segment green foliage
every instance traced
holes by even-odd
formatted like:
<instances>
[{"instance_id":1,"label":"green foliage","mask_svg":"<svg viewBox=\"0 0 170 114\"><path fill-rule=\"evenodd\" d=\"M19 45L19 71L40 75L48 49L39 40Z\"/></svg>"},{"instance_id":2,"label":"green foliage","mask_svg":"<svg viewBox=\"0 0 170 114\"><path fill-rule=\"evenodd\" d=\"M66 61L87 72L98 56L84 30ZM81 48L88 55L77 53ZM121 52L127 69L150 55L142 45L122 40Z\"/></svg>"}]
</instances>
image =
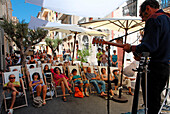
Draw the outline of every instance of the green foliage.
<instances>
[{"instance_id":1,"label":"green foliage","mask_svg":"<svg viewBox=\"0 0 170 114\"><path fill-rule=\"evenodd\" d=\"M26 23L23 21L20 22L15 25L13 24L11 20L9 21L5 18L3 18L3 22L0 23L0 25L4 30L6 34L5 35L8 40L11 41L15 42L15 43L20 50L21 58L22 65L25 66L26 64L26 57L27 53L31 47L37 44L43 40L46 36L48 32L49 31L47 31L43 29L39 28L35 30L30 30L28 27L28 23Z\"/></svg>"},{"instance_id":2,"label":"green foliage","mask_svg":"<svg viewBox=\"0 0 170 114\"><path fill-rule=\"evenodd\" d=\"M91 44L89 49L83 48L82 50L78 50L78 52L77 52L79 57L78 60L78 61L85 62L89 62L87 60L87 56L90 56L92 52L92 51Z\"/></svg>"},{"instance_id":3,"label":"green foliage","mask_svg":"<svg viewBox=\"0 0 170 114\"><path fill-rule=\"evenodd\" d=\"M46 37L45 41L48 47L49 46L50 47L53 53L54 54L59 45L63 43L61 42L64 40L57 38L55 39L47 38Z\"/></svg>"},{"instance_id":4,"label":"green foliage","mask_svg":"<svg viewBox=\"0 0 170 114\"><path fill-rule=\"evenodd\" d=\"M35 30L30 30L28 27L28 23L26 23L23 21L20 22L15 25L11 22L13 21L8 21L8 20L4 18L3 20L4 20L0 25L4 30L7 35L8 39L9 39L16 43L17 47L21 49L21 45L23 45L25 50L26 50L32 46L33 46L37 44L43 40L46 36L48 32L49 31L44 30L40 28L39 28Z\"/></svg>"}]
</instances>

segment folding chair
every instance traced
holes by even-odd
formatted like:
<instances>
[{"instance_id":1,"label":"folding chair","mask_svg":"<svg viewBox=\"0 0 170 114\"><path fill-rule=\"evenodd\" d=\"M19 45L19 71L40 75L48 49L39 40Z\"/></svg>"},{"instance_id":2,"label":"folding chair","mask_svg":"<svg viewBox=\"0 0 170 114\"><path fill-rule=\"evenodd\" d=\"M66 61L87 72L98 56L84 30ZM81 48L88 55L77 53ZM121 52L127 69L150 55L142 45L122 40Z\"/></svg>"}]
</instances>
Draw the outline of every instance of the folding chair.
<instances>
[{"instance_id":1,"label":"folding chair","mask_svg":"<svg viewBox=\"0 0 170 114\"><path fill-rule=\"evenodd\" d=\"M3 87L4 85L5 84L9 82L9 76L12 74L16 75L15 76L15 81L21 82L20 83L22 92L23 92L24 97L20 98L16 96L16 100L14 105L13 109L16 109L21 107L28 106L26 94L24 85L22 79L19 78L19 71L16 71L12 72L7 72L3 73L2 77L3 81ZM9 92L8 94L5 89L3 92L4 96L3 94L4 97L5 111L7 111L9 107L7 104L7 100L10 100L12 98ZM19 106L15 106L15 104L22 103L20 102L16 102L19 101L24 98L24 104L20 104Z\"/></svg>"},{"instance_id":2,"label":"folding chair","mask_svg":"<svg viewBox=\"0 0 170 114\"><path fill-rule=\"evenodd\" d=\"M57 86L55 87L54 85L53 87L55 91L55 95L56 97L60 97L64 95L58 95L58 93L57 90L62 87L61 86ZM57 67L61 69L61 72L62 74L66 74L64 73L63 66L51 66L52 69L55 69ZM66 95L70 95L70 94L66 94ZM52 76L53 77L53 76ZM53 79L53 78L52 78Z\"/></svg>"},{"instance_id":3,"label":"folding chair","mask_svg":"<svg viewBox=\"0 0 170 114\"><path fill-rule=\"evenodd\" d=\"M34 69L30 69L28 70L30 75L30 79L29 82L32 81L33 81L32 76L35 72L39 73L40 75L40 79L44 80L43 81L43 85L48 85L44 82L46 82L46 79L42 73L42 72L41 68L32 68ZM33 96L33 99L35 97L34 94L35 93L37 92L33 92L33 88L31 88L31 91L30 91ZM48 100L52 99L52 98L51 91L49 96L50 96L48 99L46 95L46 99L44 100Z\"/></svg>"},{"instance_id":4,"label":"folding chair","mask_svg":"<svg viewBox=\"0 0 170 114\"><path fill-rule=\"evenodd\" d=\"M23 70L21 65L16 65L18 66L10 66L9 68L11 73L12 71L13 73L13 69L14 71L16 68L19 73L20 76L21 74L25 75L24 70ZM23 78L24 84L27 90L26 78Z\"/></svg>"}]
</instances>

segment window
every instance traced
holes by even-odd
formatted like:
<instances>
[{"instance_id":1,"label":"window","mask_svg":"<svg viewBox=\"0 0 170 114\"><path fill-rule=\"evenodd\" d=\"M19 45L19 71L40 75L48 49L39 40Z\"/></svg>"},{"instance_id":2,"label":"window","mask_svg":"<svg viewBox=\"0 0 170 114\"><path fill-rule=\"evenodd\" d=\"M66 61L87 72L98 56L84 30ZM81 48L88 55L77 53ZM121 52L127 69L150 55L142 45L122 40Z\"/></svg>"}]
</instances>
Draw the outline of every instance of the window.
<instances>
[{"instance_id":1,"label":"window","mask_svg":"<svg viewBox=\"0 0 170 114\"><path fill-rule=\"evenodd\" d=\"M83 44L87 50L88 48L89 50L89 40L87 35L84 35L82 40Z\"/></svg>"},{"instance_id":2,"label":"window","mask_svg":"<svg viewBox=\"0 0 170 114\"><path fill-rule=\"evenodd\" d=\"M123 16L137 16L137 1L135 0L129 0L125 3L127 3L127 5L123 7Z\"/></svg>"}]
</instances>

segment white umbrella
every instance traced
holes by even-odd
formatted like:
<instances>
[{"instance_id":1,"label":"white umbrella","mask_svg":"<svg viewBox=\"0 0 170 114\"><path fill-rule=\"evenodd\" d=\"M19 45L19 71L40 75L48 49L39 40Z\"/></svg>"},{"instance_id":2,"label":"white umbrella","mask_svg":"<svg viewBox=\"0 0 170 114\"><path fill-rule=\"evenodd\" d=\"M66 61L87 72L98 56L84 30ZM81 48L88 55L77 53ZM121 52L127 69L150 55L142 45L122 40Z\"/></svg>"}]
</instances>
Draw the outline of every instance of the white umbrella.
<instances>
[{"instance_id":1,"label":"white umbrella","mask_svg":"<svg viewBox=\"0 0 170 114\"><path fill-rule=\"evenodd\" d=\"M90 22L82 23L78 24L80 25L93 28L96 29L106 29L118 31L124 31L122 32L126 31L124 30L131 31L137 30L144 27L144 23L142 22L141 18L136 17L132 17L126 16L128 17L121 17L107 18L103 19L93 20Z\"/></svg>"},{"instance_id":2,"label":"white umbrella","mask_svg":"<svg viewBox=\"0 0 170 114\"><path fill-rule=\"evenodd\" d=\"M76 25L67 24L55 23L51 22L47 22L46 25L44 23L42 19L39 19L34 17L34 19L32 16L30 23L33 23L34 21L34 24L29 24L29 26L27 27L31 28L37 28L37 24L35 23L39 23L40 21L42 22L42 26L39 27L52 31L54 31L66 33L73 33L75 34L74 39L74 43L73 54L73 58L74 56L75 42L77 34L83 35L87 34L85 35L96 36L106 36L109 34L102 32L101 32L94 30L88 29L81 27L80 27ZM73 64L73 60L72 58L72 62ZM41 25L40 23L39 25ZM34 26L35 24L35 27ZM43 26L44 25L46 26Z\"/></svg>"},{"instance_id":3,"label":"white umbrella","mask_svg":"<svg viewBox=\"0 0 170 114\"><path fill-rule=\"evenodd\" d=\"M69 33L76 33L81 35L85 35L86 33L86 35L95 36L107 36L108 34L103 32L95 31L97 30L87 29L82 27L76 26L78 25L67 24L63 24L57 23L55 24L51 22L49 22L45 25L47 26L41 27L43 28L51 31L55 31L60 32L67 33L71 34Z\"/></svg>"},{"instance_id":4,"label":"white umbrella","mask_svg":"<svg viewBox=\"0 0 170 114\"><path fill-rule=\"evenodd\" d=\"M107 15L118 8L118 7L126 1L128 0L25 0L26 3L28 3L40 6L54 11L66 14L73 15L81 16L86 17L103 17Z\"/></svg>"}]
</instances>

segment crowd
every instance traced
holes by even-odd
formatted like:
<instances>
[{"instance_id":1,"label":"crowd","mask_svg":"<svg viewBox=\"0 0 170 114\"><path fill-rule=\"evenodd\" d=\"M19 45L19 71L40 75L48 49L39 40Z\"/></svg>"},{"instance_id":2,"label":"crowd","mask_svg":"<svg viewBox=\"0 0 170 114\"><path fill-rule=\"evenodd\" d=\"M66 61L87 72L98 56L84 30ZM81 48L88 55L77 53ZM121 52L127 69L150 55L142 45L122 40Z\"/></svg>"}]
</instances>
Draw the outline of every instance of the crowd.
<instances>
[{"instance_id":1,"label":"crowd","mask_svg":"<svg viewBox=\"0 0 170 114\"><path fill-rule=\"evenodd\" d=\"M70 61L67 61L65 57L65 62L59 62L58 58L54 55L53 60L51 55L46 54L46 53L45 49L42 53L38 51L32 55L26 57L30 59L28 61L27 59L27 64L30 64L29 68L26 69L33 69L36 67L40 67L44 76L45 77L40 77L40 73L38 72L34 72L30 77L30 72L26 70L25 74L23 70L22 74L20 74L20 79L26 78L26 85L30 88L32 88L31 94L33 94L35 90L36 92L36 96L40 96L42 91L42 95L43 105L45 105L46 104L47 86L50 82L51 86L55 85L53 86L55 87L60 86L63 94L62 93L62 98L65 103L67 101L66 94L66 90L67 88L69 94L72 94L74 90L73 86L77 85L84 96L90 97L89 96L89 94L88 89L90 84L92 84L99 95L104 97L104 96L108 95L105 93L106 89L106 88L105 84L109 82L107 82L107 75L105 67L101 69L102 74L98 73L100 72L94 68L89 67L87 66L83 66L82 68L78 65L80 69L72 69L72 71L69 71L68 66L70 65ZM15 81L15 75L10 75L9 78L9 82L4 85L4 90L8 89L9 90L13 92L12 96L12 103L9 110L9 114L13 112L13 103L14 105L16 94L17 96L21 96L24 94L21 92L17 91L18 86L20 86L20 83ZM110 75L111 82L115 84L110 92L110 96L116 95L118 93L114 93L113 90L117 90L118 88L119 82L119 78L118 78L120 73L119 68L115 70L114 69ZM14 55L10 57L8 53L6 59L8 66L8 67L18 65L21 63L15 61L16 57L15 54L11 54ZM131 91L131 83L129 78L125 76L125 84L129 89L129 94L132 95L134 94ZM97 55L102 58L101 61L102 65L106 65L106 58L107 56L105 52L102 53ZM47 64L43 67L45 68L38 66L44 63L51 63L49 67ZM116 61L115 61L113 60L115 57L111 57L114 58L112 59L114 62L111 64L116 65ZM51 66L55 66L55 68L50 67ZM62 54L64 56L66 52ZM36 66L32 65L36 63ZM77 64L73 64L74 67ZM43 80L45 80L45 83L43 83ZM100 83L101 87L98 85ZM99 53L100 53L100 49L99 48ZM7 70L9 71L9 67ZM94 70L94 72L91 71ZM80 74L77 73L80 72Z\"/></svg>"},{"instance_id":2,"label":"crowd","mask_svg":"<svg viewBox=\"0 0 170 114\"><path fill-rule=\"evenodd\" d=\"M96 55L97 60L98 64L98 66L108 66L108 46L106 46L106 51L104 50L100 51L102 50L99 48L98 49L98 53ZM118 56L116 54L116 50L113 50L113 55L110 56L110 66L117 67L118 67Z\"/></svg>"}]
</instances>

